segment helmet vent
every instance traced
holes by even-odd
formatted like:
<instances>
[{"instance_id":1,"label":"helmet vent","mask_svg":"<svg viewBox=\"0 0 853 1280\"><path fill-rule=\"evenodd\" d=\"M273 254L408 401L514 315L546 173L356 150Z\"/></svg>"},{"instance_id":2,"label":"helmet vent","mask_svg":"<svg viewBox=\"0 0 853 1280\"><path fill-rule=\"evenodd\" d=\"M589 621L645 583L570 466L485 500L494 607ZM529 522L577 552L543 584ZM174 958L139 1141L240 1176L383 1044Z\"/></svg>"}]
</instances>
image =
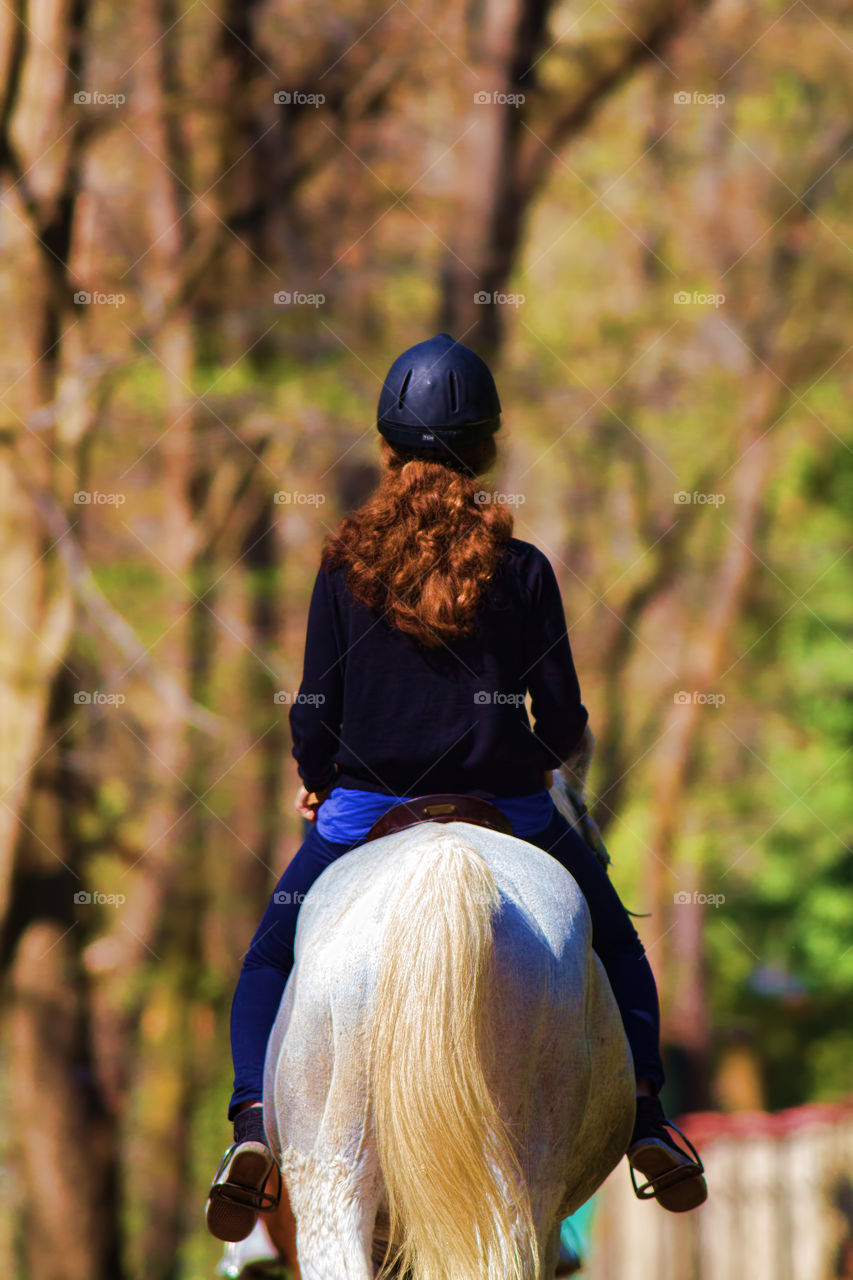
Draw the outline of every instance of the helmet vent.
<instances>
[{"instance_id":1,"label":"helmet vent","mask_svg":"<svg viewBox=\"0 0 853 1280\"><path fill-rule=\"evenodd\" d=\"M413 373L413 369L409 368L405 375L399 392L397 405L398 409L402 409L405 396L407 390Z\"/></svg>"},{"instance_id":2,"label":"helmet vent","mask_svg":"<svg viewBox=\"0 0 853 1280\"><path fill-rule=\"evenodd\" d=\"M459 405L458 400L458 395L457 380L455 371L449 370L448 379L450 395L451 410L454 414L458 412Z\"/></svg>"}]
</instances>

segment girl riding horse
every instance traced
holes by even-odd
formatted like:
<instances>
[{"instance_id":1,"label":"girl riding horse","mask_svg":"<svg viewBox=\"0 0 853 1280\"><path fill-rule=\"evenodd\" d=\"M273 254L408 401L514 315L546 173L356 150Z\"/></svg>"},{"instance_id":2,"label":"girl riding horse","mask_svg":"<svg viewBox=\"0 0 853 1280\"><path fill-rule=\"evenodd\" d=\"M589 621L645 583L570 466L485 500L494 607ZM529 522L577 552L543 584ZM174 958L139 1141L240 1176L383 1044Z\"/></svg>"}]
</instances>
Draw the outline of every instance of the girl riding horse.
<instances>
[{"instance_id":1,"label":"girl riding horse","mask_svg":"<svg viewBox=\"0 0 853 1280\"><path fill-rule=\"evenodd\" d=\"M235 1136L211 1188L206 1217L209 1229L219 1240L236 1241L250 1234L259 1211L274 1201L265 1188L274 1164L265 1133L261 1100L266 1046L290 971L299 906L313 883L329 864L363 843L371 826L396 803L429 793L461 793L490 801L503 812L517 837L548 852L574 877L590 909L593 943L614 992L631 1050L637 1079L636 1123L627 1154L631 1166L649 1179L640 1190L674 1212L693 1209L708 1196L701 1163L675 1143L657 1095L665 1079L659 1051L659 1008L655 981L640 940L600 860L555 806L548 789L551 771L578 757L588 743L587 717L574 668L560 592L552 567L537 547L512 537L513 521L506 505L489 501L479 478L494 466L501 408L491 372L475 353L443 333L404 352L392 365L381 392L378 414L383 474L375 494L327 540L310 604L302 685L289 715L301 783L296 807L313 825L275 890L245 958L233 1001L230 1029L236 1081L229 1109ZM524 704L529 691L533 727Z\"/></svg>"}]
</instances>

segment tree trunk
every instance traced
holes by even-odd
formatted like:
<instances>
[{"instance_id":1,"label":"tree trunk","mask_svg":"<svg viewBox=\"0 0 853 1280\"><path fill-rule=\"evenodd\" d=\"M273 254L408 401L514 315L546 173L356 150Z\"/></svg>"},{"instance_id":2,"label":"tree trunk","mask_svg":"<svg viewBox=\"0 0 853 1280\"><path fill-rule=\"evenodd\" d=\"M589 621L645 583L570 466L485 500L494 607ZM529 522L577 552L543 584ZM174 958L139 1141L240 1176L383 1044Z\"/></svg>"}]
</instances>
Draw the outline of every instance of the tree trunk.
<instances>
[{"instance_id":1,"label":"tree trunk","mask_svg":"<svg viewBox=\"0 0 853 1280\"><path fill-rule=\"evenodd\" d=\"M100 988L98 1000L99 1042L113 1069L112 1088L123 1101L132 1079L135 1087L134 1125L128 1135L128 1194L146 1228L134 1242L134 1269L158 1279L176 1275L185 1217L185 1186L190 1127L187 1112L187 1081L193 1051L189 1012L183 999L181 966L168 963L176 948L182 958L192 953L192 922L173 920L185 870L189 824L181 818L195 804L186 779L188 758L184 717L176 701L163 701L140 746L151 796L142 855L125 879L127 902L112 932L109 969L92 958ZM191 486L193 478L193 344L190 309L184 305L167 315L163 305L182 276L183 255L193 235L182 179L188 171L170 80L175 32L161 3L147 0L134 11L141 56L135 67L132 95L133 129L140 140L137 157L147 176L145 208L150 249L141 266L141 286L159 323L150 346L162 386L163 422L155 453L159 464L156 534L139 540L162 580L162 634L156 658L185 696L189 688L193 545ZM152 974L146 1009L128 1008L126 994L131 977L142 967ZM169 920L178 934L170 940Z\"/></svg>"},{"instance_id":2,"label":"tree trunk","mask_svg":"<svg viewBox=\"0 0 853 1280\"><path fill-rule=\"evenodd\" d=\"M42 918L29 924L19 942L12 967L9 1037L9 1083L25 1192L23 1239L29 1280L119 1280L122 1274L117 1233L117 1154L114 1131L107 1117L96 1106L86 1039L86 1013L72 925Z\"/></svg>"},{"instance_id":3,"label":"tree trunk","mask_svg":"<svg viewBox=\"0 0 853 1280\"><path fill-rule=\"evenodd\" d=\"M687 790L695 767L695 750L714 707L696 701L695 696L721 692L717 687L722 664L756 562L752 550L771 468L773 438L766 426L774 421L780 402L780 383L769 370L758 370L745 415L749 427L735 477L731 528L724 552L708 592L708 604L696 627L689 665L681 685L689 700L671 704L657 761L650 842L649 885L653 923L649 954L661 982L664 1040L682 1061L683 1093L680 1109L708 1106L710 1026L705 980L702 929L706 908L700 896L716 889L696 879L698 869L677 852ZM677 901L677 894L690 894L690 901Z\"/></svg>"}]
</instances>

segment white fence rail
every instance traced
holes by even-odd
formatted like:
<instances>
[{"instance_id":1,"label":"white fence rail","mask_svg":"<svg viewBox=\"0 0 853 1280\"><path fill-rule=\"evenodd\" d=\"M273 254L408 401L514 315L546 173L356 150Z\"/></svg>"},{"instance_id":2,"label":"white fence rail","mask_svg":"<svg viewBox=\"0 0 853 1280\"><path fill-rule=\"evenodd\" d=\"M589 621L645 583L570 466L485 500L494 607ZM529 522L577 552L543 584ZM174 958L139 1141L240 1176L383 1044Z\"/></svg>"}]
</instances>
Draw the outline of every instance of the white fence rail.
<instances>
[{"instance_id":1,"label":"white fence rail","mask_svg":"<svg viewBox=\"0 0 853 1280\"><path fill-rule=\"evenodd\" d=\"M624 1160L599 1191L591 1254L582 1276L589 1280L830 1280L834 1277L853 1278L853 1104L806 1106L779 1113L698 1114L685 1118L681 1126L700 1150L706 1167L710 1198L703 1207L683 1215L669 1214L651 1201L636 1200Z\"/></svg>"}]
</instances>

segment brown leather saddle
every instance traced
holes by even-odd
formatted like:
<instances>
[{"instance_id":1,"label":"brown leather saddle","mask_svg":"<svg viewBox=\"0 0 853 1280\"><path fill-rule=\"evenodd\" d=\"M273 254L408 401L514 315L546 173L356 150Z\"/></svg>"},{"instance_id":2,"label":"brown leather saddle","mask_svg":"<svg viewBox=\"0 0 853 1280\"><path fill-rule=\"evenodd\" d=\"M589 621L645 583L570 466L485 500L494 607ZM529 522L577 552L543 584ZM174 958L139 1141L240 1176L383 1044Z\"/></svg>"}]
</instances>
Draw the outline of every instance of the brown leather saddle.
<instances>
[{"instance_id":1,"label":"brown leather saddle","mask_svg":"<svg viewBox=\"0 0 853 1280\"><path fill-rule=\"evenodd\" d=\"M513 835L511 824L502 811L489 802L473 796L448 793L421 796L394 806L375 822L368 832L365 843L425 822L464 822Z\"/></svg>"}]
</instances>

